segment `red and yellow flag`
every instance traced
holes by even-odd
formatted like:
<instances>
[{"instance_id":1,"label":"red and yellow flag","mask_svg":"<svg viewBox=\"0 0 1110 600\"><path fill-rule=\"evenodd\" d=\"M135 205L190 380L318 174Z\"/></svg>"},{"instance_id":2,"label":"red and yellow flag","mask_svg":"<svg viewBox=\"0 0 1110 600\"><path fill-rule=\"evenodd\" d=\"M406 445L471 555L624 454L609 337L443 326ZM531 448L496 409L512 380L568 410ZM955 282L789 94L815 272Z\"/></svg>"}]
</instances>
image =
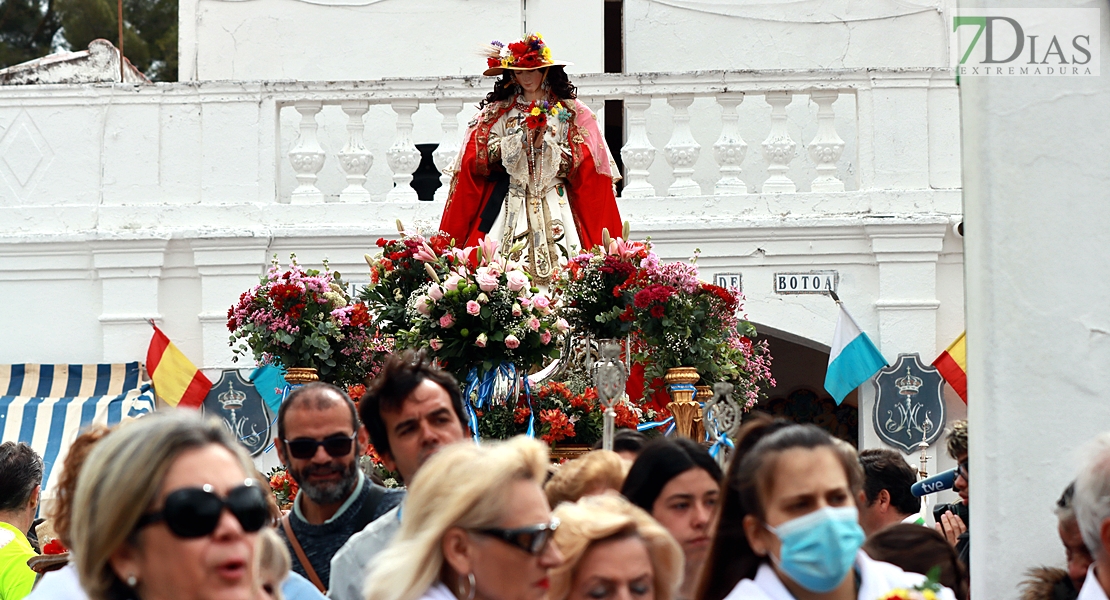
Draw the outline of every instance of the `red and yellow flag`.
<instances>
[{"instance_id":1,"label":"red and yellow flag","mask_svg":"<svg viewBox=\"0 0 1110 600\"><path fill-rule=\"evenodd\" d=\"M152 381L156 395L171 405L195 408L200 407L213 384L169 339L153 322L154 333L147 352L146 367Z\"/></svg>"},{"instance_id":2,"label":"red and yellow flag","mask_svg":"<svg viewBox=\"0 0 1110 600\"><path fill-rule=\"evenodd\" d=\"M967 403L966 353L966 332L964 332L943 352L936 359L932 364L960 397Z\"/></svg>"}]
</instances>

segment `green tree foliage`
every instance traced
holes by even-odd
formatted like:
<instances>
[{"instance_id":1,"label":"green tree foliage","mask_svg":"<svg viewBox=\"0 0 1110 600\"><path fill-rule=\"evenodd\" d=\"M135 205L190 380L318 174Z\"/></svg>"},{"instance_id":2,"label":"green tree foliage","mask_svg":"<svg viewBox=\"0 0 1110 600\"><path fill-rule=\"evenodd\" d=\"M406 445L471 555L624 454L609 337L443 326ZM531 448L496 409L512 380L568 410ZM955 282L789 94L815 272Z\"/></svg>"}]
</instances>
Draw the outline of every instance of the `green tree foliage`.
<instances>
[{"instance_id":1,"label":"green tree foliage","mask_svg":"<svg viewBox=\"0 0 1110 600\"><path fill-rule=\"evenodd\" d=\"M0 68L31 60L45 55L50 52L52 41L60 25L58 16L54 9L52 0L3 0L0 4Z\"/></svg>"},{"instance_id":2,"label":"green tree foliage","mask_svg":"<svg viewBox=\"0 0 1110 600\"><path fill-rule=\"evenodd\" d=\"M59 27L68 46L76 50L86 48L93 39L102 38L118 45L117 0L2 0L0 11L0 67L9 66L51 53L51 43ZM124 0L123 9L125 22L124 55L140 70L154 81L176 81L178 68L177 35L178 0Z\"/></svg>"}]
</instances>

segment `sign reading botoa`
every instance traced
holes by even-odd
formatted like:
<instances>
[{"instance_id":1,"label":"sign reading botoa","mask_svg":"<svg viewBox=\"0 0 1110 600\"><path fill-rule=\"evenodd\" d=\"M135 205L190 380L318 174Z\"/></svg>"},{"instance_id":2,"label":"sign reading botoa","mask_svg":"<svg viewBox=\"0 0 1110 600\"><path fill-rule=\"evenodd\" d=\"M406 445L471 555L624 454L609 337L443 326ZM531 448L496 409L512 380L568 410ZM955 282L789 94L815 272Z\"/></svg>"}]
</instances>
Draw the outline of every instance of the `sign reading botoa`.
<instances>
[{"instance_id":1,"label":"sign reading botoa","mask_svg":"<svg viewBox=\"0 0 1110 600\"><path fill-rule=\"evenodd\" d=\"M782 273L774 273L774 291L779 294L829 293L837 291L838 277L838 271L812 271L808 272Z\"/></svg>"}]
</instances>

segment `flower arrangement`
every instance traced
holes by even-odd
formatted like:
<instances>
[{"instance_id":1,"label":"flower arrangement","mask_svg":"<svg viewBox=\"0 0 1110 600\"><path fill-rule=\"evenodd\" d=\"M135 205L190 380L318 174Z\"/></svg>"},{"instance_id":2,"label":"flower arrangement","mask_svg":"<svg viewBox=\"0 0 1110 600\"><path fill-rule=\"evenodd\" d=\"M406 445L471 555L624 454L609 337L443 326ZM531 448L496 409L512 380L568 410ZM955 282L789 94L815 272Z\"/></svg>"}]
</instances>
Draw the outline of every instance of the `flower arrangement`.
<instances>
[{"instance_id":1,"label":"flower arrangement","mask_svg":"<svg viewBox=\"0 0 1110 600\"><path fill-rule=\"evenodd\" d=\"M486 51L488 68L501 68L514 67L526 69L536 68L552 64L552 55L550 50L546 45L541 34L537 32L527 35L521 40L507 45L498 41L491 42Z\"/></svg>"},{"instance_id":2,"label":"flower arrangement","mask_svg":"<svg viewBox=\"0 0 1110 600\"><path fill-rule=\"evenodd\" d=\"M525 112L527 116L525 119L525 123L528 128L532 130L545 128L549 117L564 122L570 119L571 113L559 102L552 104L546 100L540 100L538 101L533 101L527 108Z\"/></svg>"},{"instance_id":3,"label":"flower arrangement","mask_svg":"<svg viewBox=\"0 0 1110 600\"><path fill-rule=\"evenodd\" d=\"M288 474L287 470L283 465L272 469L267 475L270 488L276 499L278 506L284 510L290 509L294 501L299 490L298 486L294 479Z\"/></svg>"},{"instance_id":4,"label":"flower arrangement","mask_svg":"<svg viewBox=\"0 0 1110 600\"><path fill-rule=\"evenodd\" d=\"M451 239L446 234L438 232L427 237L417 233L405 233L402 226L398 224L403 236L395 240L378 239L376 244L382 250L375 256L364 255L370 269L370 283L361 290L360 297L374 313L376 326L387 335L394 335L398 330L409 329L412 325L407 314L407 302L414 291L431 280L428 270L429 266L441 277L447 275L448 267L460 259L452 253Z\"/></svg>"},{"instance_id":5,"label":"flower arrangement","mask_svg":"<svg viewBox=\"0 0 1110 600\"><path fill-rule=\"evenodd\" d=\"M531 397L531 404L523 397L513 406L492 406L480 411L478 418L479 430L483 437L502 439L525 433L529 419L534 415L535 436L548 444L560 443L586 445L592 445L601 439L603 431L603 409L600 404L596 389L587 387L580 393L574 391L564 382L549 382L537 388ZM643 409L625 400L617 403L614 408L616 414L615 425L619 428L636 428L644 414Z\"/></svg>"},{"instance_id":6,"label":"flower arrangement","mask_svg":"<svg viewBox=\"0 0 1110 600\"><path fill-rule=\"evenodd\" d=\"M387 468L372 444L367 444L363 450L362 454L359 458L359 466L367 477L371 477L381 481L382 485L389 488L396 488L401 487L399 474Z\"/></svg>"},{"instance_id":7,"label":"flower arrangement","mask_svg":"<svg viewBox=\"0 0 1110 600\"><path fill-rule=\"evenodd\" d=\"M571 258L555 284L563 298L563 313L576 332L585 333L599 339L624 337L632 328L634 319L631 312L626 311L630 304L632 295L624 285L640 270L641 261L650 254L650 245L645 242L627 242L619 237Z\"/></svg>"},{"instance_id":8,"label":"flower arrangement","mask_svg":"<svg viewBox=\"0 0 1110 600\"><path fill-rule=\"evenodd\" d=\"M229 308L227 327L232 333L230 339L236 361L240 355L251 355L260 364L279 364L287 368L302 367L315 368L323 380L342 385L360 381L379 364L388 345L371 325L371 316L366 304L352 301L339 274L331 272L325 262L323 271L301 268L295 256L291 256L291 264L283 271L275 257L266 275L261 278L260 284L243 293L236 304Z\"/></svg>"},{"instance_id":9,"label":"flower arrangement","mask_svg":"<svg viewBox=\"0 0 1110 600\"><path fill-rule=\"evenodd\" d=\"M762 384L775 385L770 373L770 357L766 342L754 343L755 327L739 316L741 304L739 295L733 291L699 281L696 261L662 263L650 252L640 260L640 267L625 282L614 289L614 293L631 294L632 301L618 319L632 321L636 336L633 357L645 367L645 395L651 395L658 380L672 367L684 366L695 367L706 384L722 381L733 383L738 402L747 410L757 402Z\"/></svg>"},{"instance_id":10,"label":"flower arrangement","mask_svg":"<svg viewBox=\"0 0 1110 600\"><path fill-rule=\"evenodd\" d=\"M875 600L938 600L941 587L939 583L940 571L940 567L933 567L926 576L926 579L920 584L912 588L897 588L890 591Z\"/></svg>"},{"instance_id":11,"label":"flower arrangement","mask_svg":"<svg viewBox=\"0 0 1110 600\"><path fill-rule=\"evenodd\" d=\"M397 333L399 345L412 348L428 347L430 355L462 381L467 380L474 369L480 378L505 362L512 363L523 373L542 364L546 358L557 356L556 336L570 330L567 322L555 315L556 303L532 285L531 278L520 264L499 252L497 241L487 238L480 246L446 255L417 257L437 273L433 280L418 287L409 299L407 317L412 326ZM442 269L447 271L446 277L440 279L438 272ZM459 257L467 257L465 264Z\"/></svg>"}]
</instances>

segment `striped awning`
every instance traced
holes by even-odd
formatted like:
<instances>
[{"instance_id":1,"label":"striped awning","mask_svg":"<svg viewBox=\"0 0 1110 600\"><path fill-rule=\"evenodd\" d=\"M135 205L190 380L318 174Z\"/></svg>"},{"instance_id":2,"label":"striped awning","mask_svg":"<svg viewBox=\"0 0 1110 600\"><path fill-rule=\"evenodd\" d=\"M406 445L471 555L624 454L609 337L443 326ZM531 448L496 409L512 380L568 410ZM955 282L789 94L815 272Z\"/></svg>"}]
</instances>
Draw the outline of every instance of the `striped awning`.
<instances>
[{"instance_id":1,"label":"striped awning","mask_svg":"<svg viewBox=\"0 0 1110 600\"><path fill-rule=\"evenodd\" d=\"M0 366L0 417L0 440L26 442L42 457L45 465L43 490L47 497L61 470L61 465L73 440L91 424L115 425L123 420L137 417L154 410L154 397L140 362L122 364L60 365L21 364Z\"/></svg>"}]
</instances>

